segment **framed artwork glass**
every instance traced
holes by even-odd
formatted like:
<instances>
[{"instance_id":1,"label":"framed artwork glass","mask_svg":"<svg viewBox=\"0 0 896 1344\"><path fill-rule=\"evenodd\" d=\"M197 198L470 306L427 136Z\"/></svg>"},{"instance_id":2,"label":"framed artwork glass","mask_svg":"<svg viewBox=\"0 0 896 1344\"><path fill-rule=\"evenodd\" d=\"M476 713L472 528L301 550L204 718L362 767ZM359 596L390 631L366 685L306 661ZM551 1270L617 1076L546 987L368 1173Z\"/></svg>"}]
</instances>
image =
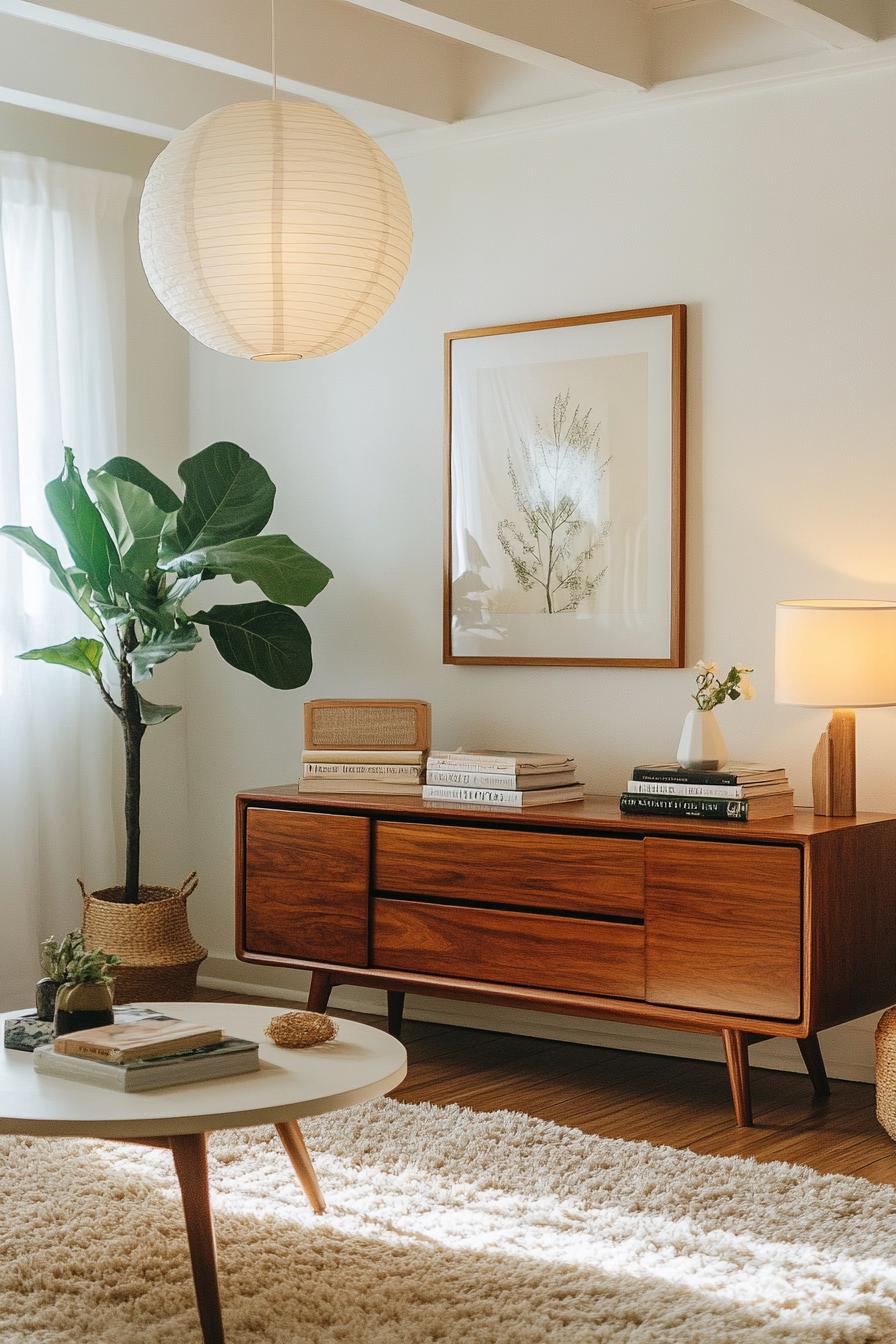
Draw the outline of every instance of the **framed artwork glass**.
<instances>
[{"instance_id":1,"label":"framed artwork glass","mask_svg":"<svg viewBox=\"0 0 896 1344\"><path fill-rule=\"evenodd\" d=\"M446 338L446 472L443 660L448 663L681 667L684 660L684 511L686 307L677 305L447 333Z\"/></svg>"}]
</instances>

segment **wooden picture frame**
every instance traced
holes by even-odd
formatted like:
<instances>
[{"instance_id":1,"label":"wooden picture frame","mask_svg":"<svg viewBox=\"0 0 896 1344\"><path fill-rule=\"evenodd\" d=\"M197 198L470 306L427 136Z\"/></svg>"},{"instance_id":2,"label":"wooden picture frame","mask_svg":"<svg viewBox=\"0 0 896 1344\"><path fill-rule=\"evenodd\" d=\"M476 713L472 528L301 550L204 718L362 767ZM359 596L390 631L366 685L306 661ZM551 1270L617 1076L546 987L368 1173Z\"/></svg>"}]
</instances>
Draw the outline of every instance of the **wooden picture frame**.
<instances>
[{"instance_id":1,"label":"wooden picture frame","mask_svg":"<svg viewBox=\"0 0 896 1344\"><path fill-rule=\"evenodd\" d=\"M685 653L686 305L672 305L449 332L444 336L445 388L443 663L476 665L682 667ZM575 482L558 502L558 472ZM619 509L615 534L609 499L615 499ZM620 466L612 467L614 444Z\"/></svg>"}]
</instances>

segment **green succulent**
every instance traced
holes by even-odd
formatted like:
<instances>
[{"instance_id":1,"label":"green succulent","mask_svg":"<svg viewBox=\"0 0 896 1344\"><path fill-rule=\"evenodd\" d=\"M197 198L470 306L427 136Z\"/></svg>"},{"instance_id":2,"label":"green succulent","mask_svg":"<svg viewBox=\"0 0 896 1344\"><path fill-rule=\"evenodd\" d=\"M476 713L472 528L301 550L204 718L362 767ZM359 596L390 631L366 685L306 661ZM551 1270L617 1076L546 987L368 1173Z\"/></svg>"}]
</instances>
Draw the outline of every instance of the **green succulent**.
<instances>
[{"instance_id":1,"label":"green succulent","mask_svg":"<svg viewBox=\"0 0 896 1344\"><path fill-rule=\"evenodd\" d=\"M119 964L121 960L115 955L98 950L82 951L69 962L66 972L65 983L72 984L111 984L113 977L110 969Z\"/></svg>"},{"instance_id":2,"label":"green succulent","mask_svg":"<svg viewBox=\"0 0 896 1344\"><path fill-rule=\"evenodd\" d=\"M59 942L53 935L41 941L39 955L41 969L46 976L60 984L66 980L69 966L86 951L81 930L76 930L69 933Z\"/></svg>"}]
</instances>

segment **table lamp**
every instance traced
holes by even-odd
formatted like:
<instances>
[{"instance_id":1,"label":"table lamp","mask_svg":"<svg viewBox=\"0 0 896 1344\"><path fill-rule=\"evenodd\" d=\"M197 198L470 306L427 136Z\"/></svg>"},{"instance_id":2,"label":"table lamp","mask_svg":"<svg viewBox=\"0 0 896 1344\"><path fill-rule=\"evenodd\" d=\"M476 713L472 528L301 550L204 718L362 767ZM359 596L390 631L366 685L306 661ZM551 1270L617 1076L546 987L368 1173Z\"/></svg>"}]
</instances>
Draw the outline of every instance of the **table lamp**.
<instances>
[{"instance_id":1,"label":"table lamp","mask_svg":"<svg viewBox=\"0 0 896 1344\"><path fill-rule=\"evenodd\" d=\"M816 748L812 761L813 809L818 816L855 816L855 708L896 705L896 602L858 599L808 599L779 602L776 606L775 699L778 703L831 708L834 713Z\"/></svg>"}]
</instances>

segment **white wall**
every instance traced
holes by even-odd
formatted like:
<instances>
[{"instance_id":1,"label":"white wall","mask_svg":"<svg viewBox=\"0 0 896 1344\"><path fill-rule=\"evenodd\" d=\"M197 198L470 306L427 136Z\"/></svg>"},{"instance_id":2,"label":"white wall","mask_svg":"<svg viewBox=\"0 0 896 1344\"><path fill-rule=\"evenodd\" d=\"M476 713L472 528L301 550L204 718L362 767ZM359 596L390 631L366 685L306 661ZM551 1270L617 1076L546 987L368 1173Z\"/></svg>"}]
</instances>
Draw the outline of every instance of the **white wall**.
<instances>
[{"instance_id":1,"label":"white wall","mask_svg":"<svg viewBox=\"0 0 896 1344\"><path fill-rule=\"evenodd\" d=\"M191 346L191 445L232 437L264 461L279 487L274 524L332 565L336 579L309 611L317 666L308 688L290 695L271 691L225 667L207 644L188 659L191 852L204 880L193 914L197 932L221 959L232 956L232 795L241 788L296 779L303 699L312 696L418 696L432 700L436 743L489 742L574 750L591 792L618 792L632 763L673 751L692 681L686 671L444 667L440 651L441 572L442 332L454 328L673 302L689 304L688 654L754 664L760 699L721 712L735 754L786 763L802 803L809 802L809 754L824 721L822 713L774 706L772 695L773 608L777 598L806 595L888 595L896 590L896 376L896 75L880 72L682 106L577 128L446 149L401 162L415 214L416 252L405 290L375 332L340 355L302 365L250 365ZM896 709L859 715L860 807L896 810ZM868 1027L831 1033L832 1067L843 1076L869 1076ZM769 1046L755 1056L791 1061L791 1046ZM628 1028L625 1036L649 1047L654 1037ZM620 1029L601 1027L599 1039L619 1039ZM564 1030L560 1019L544 1019L541 1030ZM676 1037L678 1049L702 1046Z\"/></svg>"}]
</instances>

